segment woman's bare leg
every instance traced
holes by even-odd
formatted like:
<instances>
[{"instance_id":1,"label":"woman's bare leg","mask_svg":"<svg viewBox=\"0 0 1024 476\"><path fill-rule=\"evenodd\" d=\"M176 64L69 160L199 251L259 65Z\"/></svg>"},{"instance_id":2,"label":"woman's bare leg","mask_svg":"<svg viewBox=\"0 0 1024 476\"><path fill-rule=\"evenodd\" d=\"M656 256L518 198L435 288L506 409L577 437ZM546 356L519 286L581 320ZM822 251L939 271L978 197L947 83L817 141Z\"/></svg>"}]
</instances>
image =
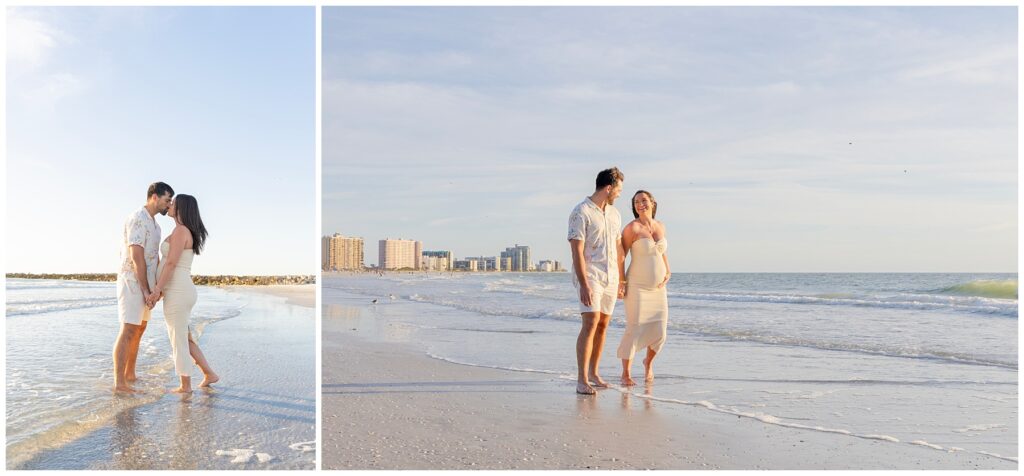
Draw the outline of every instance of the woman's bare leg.
<instances>
[{"instance_id":1,"label":"woman's bare leg","mask_svg":"<svg viewBox=\"0 0 1024 476\"><path fill-rule=\"evenodd\" d=\"M188 336L189 351L192 358L196 365L200 368L204 375L204 380L200 383L200 387L207 387L211 384L219 381L219 376L212 370L200 348L193 339L190 332Z\"/></svg>"},{"instance_id":2,"label":"woman's bare leg","mask_svg":"<svg viewBox=\"0 0 1024 476\"><path fill-rule=\"evenodd\" d=\"M630 370L632 359L621 359L623 369L620 381L622 386L632 386L637 383L632 379L630 374Z\"/></svg>"},{"instance_id":3,"label":"woman's bare leg","mask_svg":"<svg viewBox=\"0 0 1024 476\"><path fill-rule=\"evenodd\" d=\"M656 352L649 348L647 348L647 356L643 361L645 369L645 379L647 382L651 382L654 380L653 367L653 360L656 355Z\"/></svg>"},{"instance_id":4,"label":"woman's bare leg","mask_svg":"<svg viewBox=\"0 0 1024 476\"><path fill-rule=\"evenodd\" d=\"M178 393L188 393L192 392L191 381L191 376L180 376L180 386L171 392Z\"/></svg>"}]
</instances>

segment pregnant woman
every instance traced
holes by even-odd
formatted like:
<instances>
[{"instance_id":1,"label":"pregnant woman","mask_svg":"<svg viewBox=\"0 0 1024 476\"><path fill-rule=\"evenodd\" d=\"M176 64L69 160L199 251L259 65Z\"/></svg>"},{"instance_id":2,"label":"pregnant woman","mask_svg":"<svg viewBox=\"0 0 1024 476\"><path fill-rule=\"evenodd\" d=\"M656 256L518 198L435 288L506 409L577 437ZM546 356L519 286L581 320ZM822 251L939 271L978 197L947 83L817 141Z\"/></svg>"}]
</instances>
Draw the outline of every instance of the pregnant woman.
<instances>
[{"instance_id":1,"label":"pregnant woman","mask_svg":"<svg viewBox=\"0 0 1024 476\"><path fill-rule=\"evenodd\" d=\"M671 275L666 252L667 243L664 225L654 219L657 209L657 203L649 192L640 189L632 198L632 209L635 219L625 226L622 235L623 261L626 255L632 254L627 274L625 299L626 328L617 353L622 362L623 370L620 383L625 386L636 385L630 374L631 363L637 350L646 348L646 357L643 361L645 372L645 380L649 383L653 381L653 359L663 346L667 334L668 312L666 285Z\"/></svg>"},{"instance_id":2,"label":"pregnant woman","mask_svg":"<svg viewBox=\"0 0 1024 476\"><path fill-rule=\"evenodd\" d=\"M171 345L175 370L180 379L180 386L173 392L180 393L192 392L190 356L203 372L204 378L200 386L204 388L219 380L218 376L213 372L200 349L193 339L188 328L191 311L197 300L197 292L191 277L190 270L194 256L200 253L208 233L203 225L195 198L189 195L181 194L175 197L167 214L175 220L176 226L171 234L161 245L162 258L158 266L158 280L153 292L154 297L163 294L163 309Z\"/></svg>"}]
</instances>

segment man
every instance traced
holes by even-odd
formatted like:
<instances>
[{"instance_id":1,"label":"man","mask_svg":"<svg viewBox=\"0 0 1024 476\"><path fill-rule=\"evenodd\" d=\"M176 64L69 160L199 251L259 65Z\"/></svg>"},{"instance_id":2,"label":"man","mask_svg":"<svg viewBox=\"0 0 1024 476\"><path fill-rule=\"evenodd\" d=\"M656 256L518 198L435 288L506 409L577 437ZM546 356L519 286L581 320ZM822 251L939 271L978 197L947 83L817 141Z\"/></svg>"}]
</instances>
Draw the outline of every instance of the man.
<instances>
[{"instance_id":1,"label":"man","mask_svg":"<svg viewBox=\"0 0 1024 476\"><path fill-rule=\"evenodd\" d=\"M568 237L573 261L574 285L579 293L582 326L576 345L578 372L577 394L591 395L595 393L594 387L608 387L607 383L599 376L598 367L608 324L617 299L623 296L625 283L623 266L618 257L623 255L621 248L621 216L613 204L621 192L624 175L615 167L601 171L597 176L595 191L574 208L569 218Z\"/></svg>"},{"instance_id":2,"label":"man","mask_svg":"<svg viewBox=\"0 0 1024 476\"><path fill-rule=\"evenodd\" d=\"M175 191L170 186L162 182L155 182L148 187L146 205L128 217L123 228L123 244L121 250L121 267L117 279L117 296L119 320L122 325L113 350L115 392L134 393L131 383L136 380L135 367L141 339L148 323L155 298L150 291L156 283L160 241L160 229L154 218L157 213L166 215Z\"/></svg>"}]
</instances>

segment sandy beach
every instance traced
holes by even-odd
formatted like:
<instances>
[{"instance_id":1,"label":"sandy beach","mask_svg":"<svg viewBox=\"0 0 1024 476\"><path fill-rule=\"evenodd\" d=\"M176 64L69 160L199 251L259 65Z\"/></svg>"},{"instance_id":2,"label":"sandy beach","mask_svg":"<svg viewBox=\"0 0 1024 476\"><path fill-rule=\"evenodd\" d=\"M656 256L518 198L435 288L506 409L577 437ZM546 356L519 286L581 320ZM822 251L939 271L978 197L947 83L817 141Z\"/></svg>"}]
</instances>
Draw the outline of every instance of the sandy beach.
<instances>
[{"instance_id":1,"label":"sandy beach","mask_svg":"<svg viewBox=\"0 0 1024 476\"><path fill-rule=\"evenodd\" d=\"M1016 469L1016 462L967 453L941 451L928 447L766 424L755 419L713 412L699 406L666 404L646 397L643 385L629 391L606 389L593 396L574 395L574 381L563 376L480 367L435 359L408 339L408 330L384 321L384 312L360 303L364 298L328 303L325 296L323 328L322 439L324 469ZM605 378L613 376L614 370L607 369Z\"/></svg>"},{"instance_id":2,"label":"sandy beach","mask_svg":"<svg viewBox=\"0 0 1024 476\"><path fill-rule=\"evenodd\" d=\"M315 469L315 317L311 305L297 305L292 302L313 302L313 286L275 286L273 290L254 286L229 289L244 299L245 304L237 316L207 323L198 341L211 364L221 377L221 381L209 390L197 390L188 397L166 392L175 384L172 373L142 375L138 386L146 392L136 397L110 397L111 417L93 423L86 431L57 436L53 442L24 461L14 461L8 447L8 469ZM165 332L160 322L149 331L156 335ZM140 360L153 357L140 355Z\"/></svg>"}]
</instances>

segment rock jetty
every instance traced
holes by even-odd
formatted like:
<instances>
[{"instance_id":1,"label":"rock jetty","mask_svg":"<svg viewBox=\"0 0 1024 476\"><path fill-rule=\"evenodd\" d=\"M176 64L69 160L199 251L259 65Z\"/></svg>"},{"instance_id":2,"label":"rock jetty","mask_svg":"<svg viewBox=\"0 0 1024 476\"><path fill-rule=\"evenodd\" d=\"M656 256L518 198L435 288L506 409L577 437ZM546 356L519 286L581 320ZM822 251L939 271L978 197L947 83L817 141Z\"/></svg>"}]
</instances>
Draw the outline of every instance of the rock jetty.
<instances>
[{"instance_id":1,"label":"rock jetty","mask_svg":"<svg viewBox=\"0 0 1024 476\"><path fill-rule=\"evenodd\" d=\"M219 275L211 276L197 275L192 277L194 284L199 285L221 286L232 285L294 285L313 284L317 281L314 275L261 276L245 276ZM6 278L31 279L53 279L87 281L102 281L111 282L116 281L117 274L111 273L49 274L13 273L7 273Z\"/></svg>"}]
</instances>

